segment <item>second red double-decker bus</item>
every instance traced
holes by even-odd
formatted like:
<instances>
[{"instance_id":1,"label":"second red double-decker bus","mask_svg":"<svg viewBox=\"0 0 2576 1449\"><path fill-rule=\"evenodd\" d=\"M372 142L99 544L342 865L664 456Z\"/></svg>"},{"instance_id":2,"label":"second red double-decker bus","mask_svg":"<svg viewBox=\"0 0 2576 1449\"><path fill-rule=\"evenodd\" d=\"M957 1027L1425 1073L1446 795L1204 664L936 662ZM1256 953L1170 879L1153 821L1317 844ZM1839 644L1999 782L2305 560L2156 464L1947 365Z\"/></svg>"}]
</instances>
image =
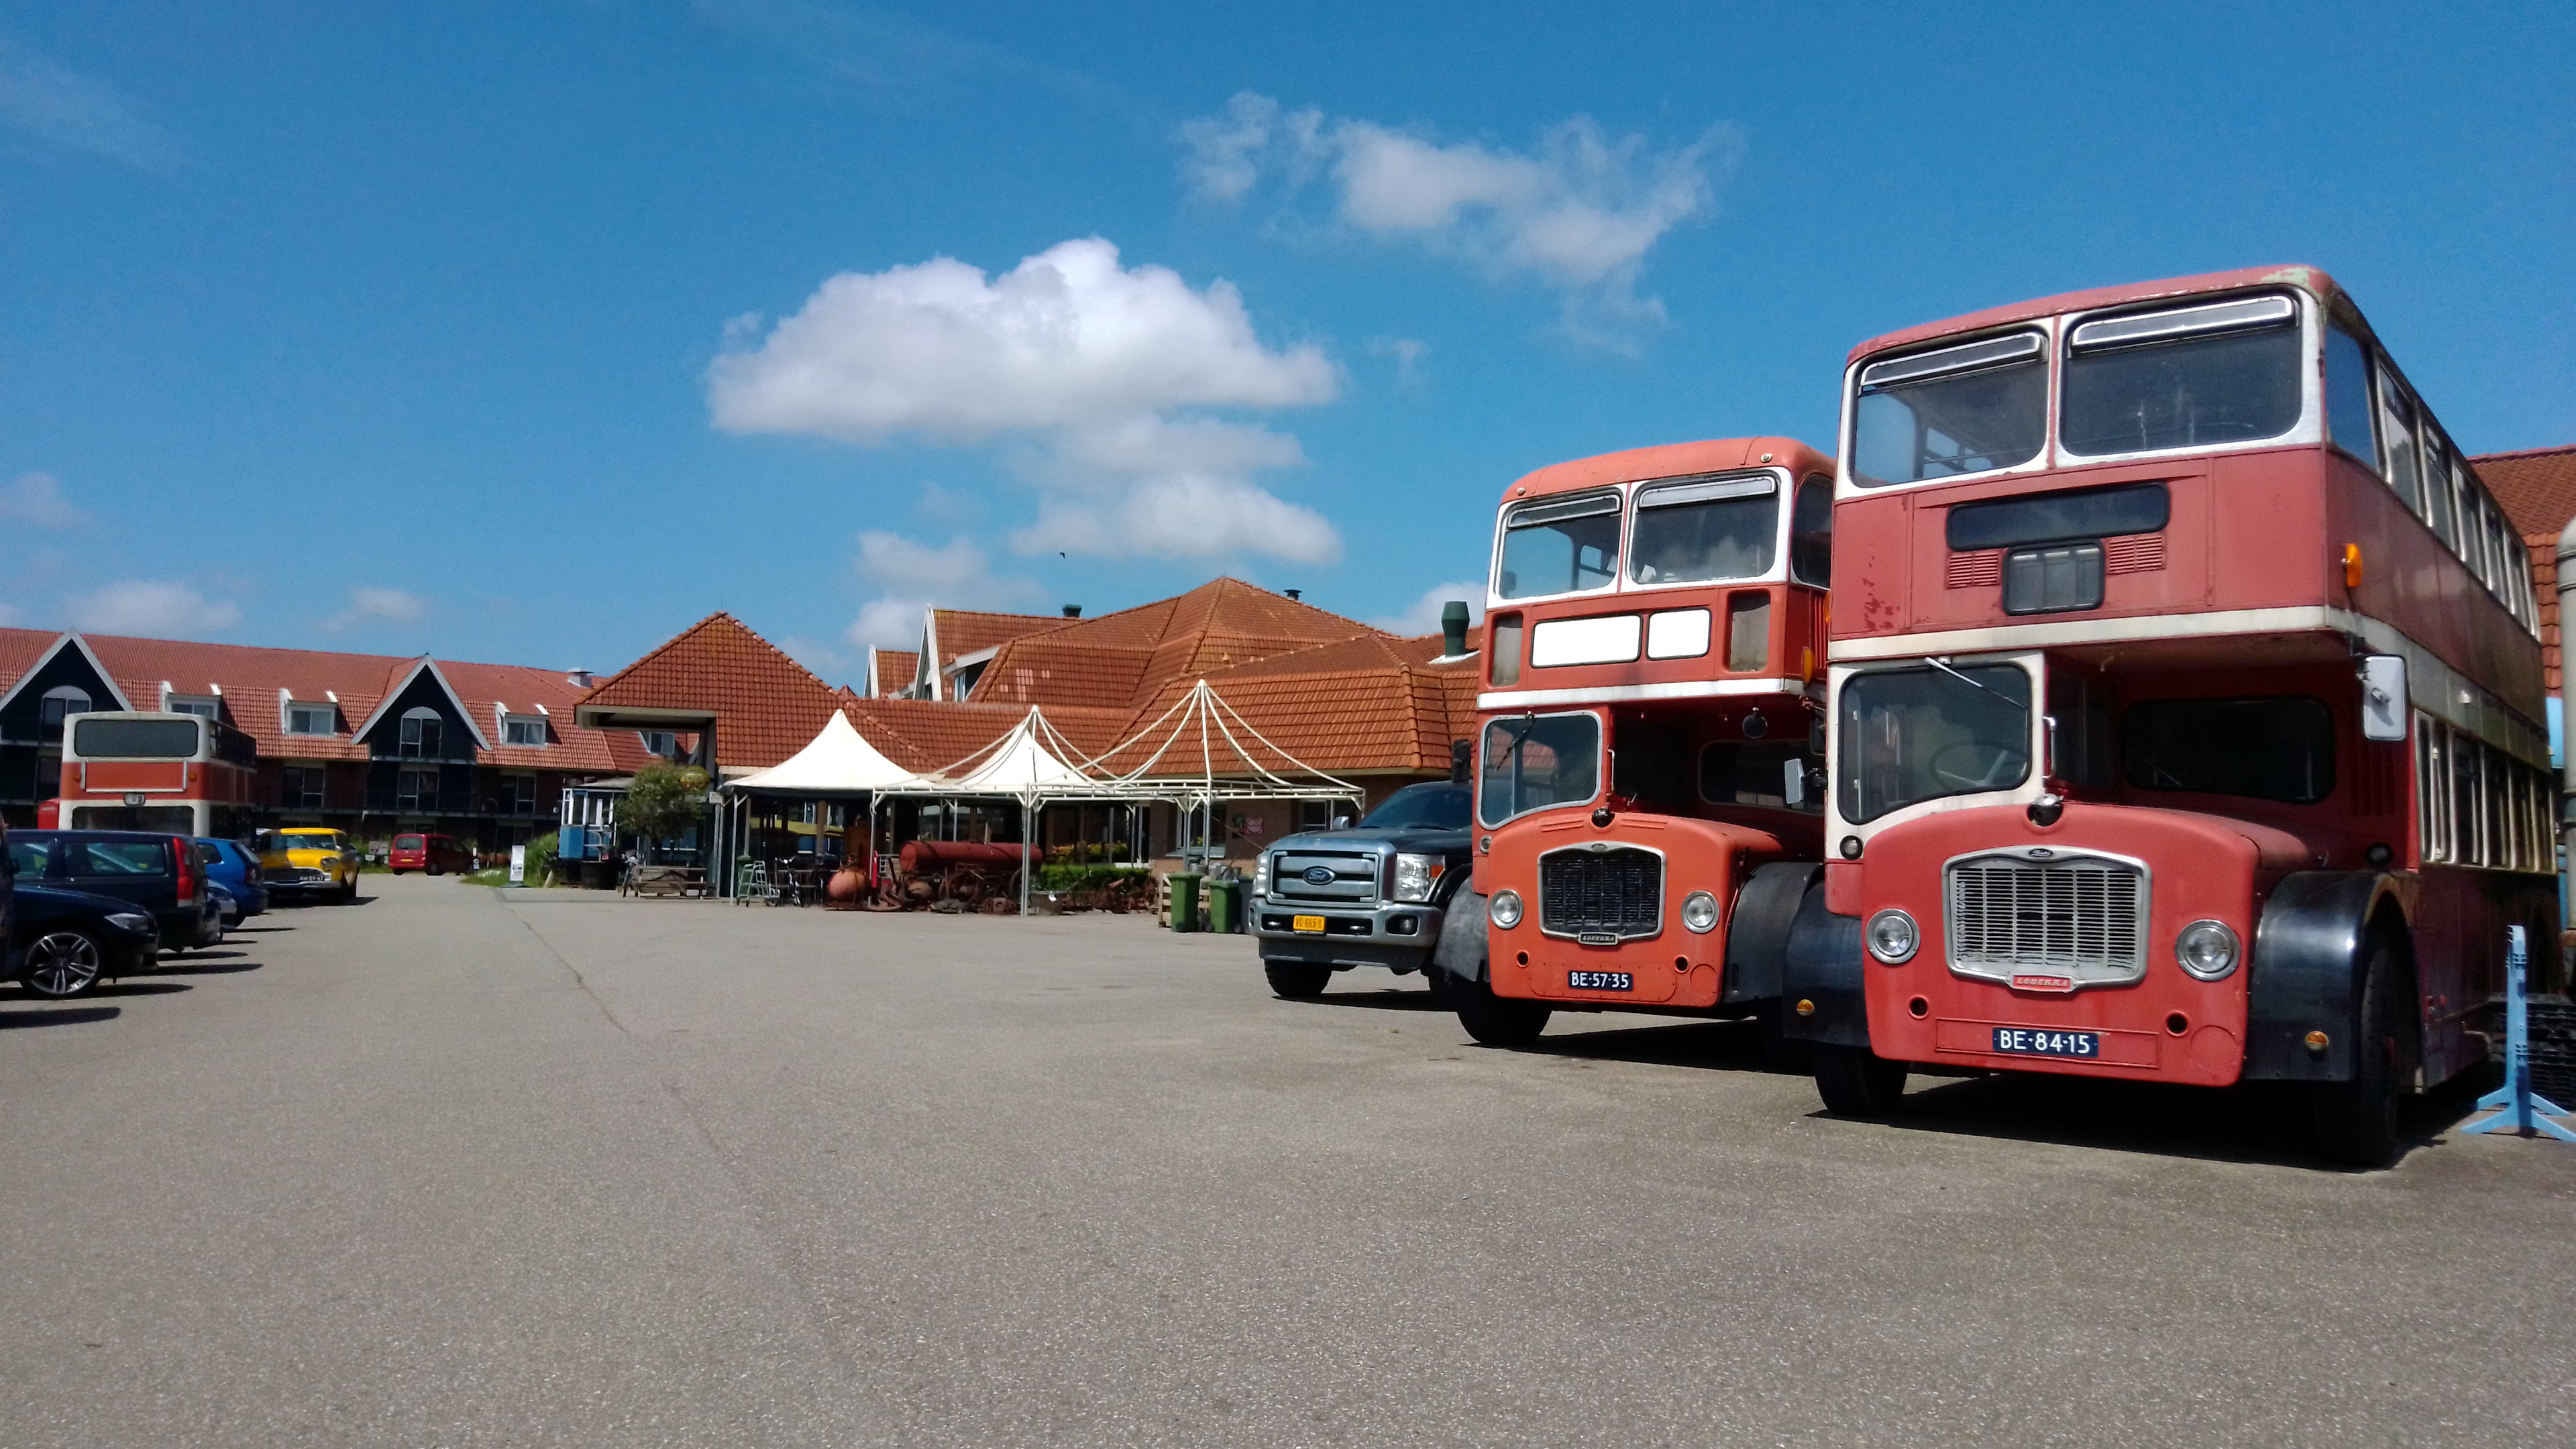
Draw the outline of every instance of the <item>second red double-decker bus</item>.
<instances>
[{"instance_id":1,"label":"second red double-decker bus","mask_svg":"<svg viewBox=\"0 0 2576 1449\"><path fill-rule=\"evenodd\" d=\"M1554 1009L1618 1009L1760 1018L1776 1032L1781 952L1791 922L1814 882L1821 836L1824 597L1832 557L1832 460L1793 439L1755 438L1645 448L1559 464L1528 475L1505 490L1493 545L1482 683L1473 895L1448 912L1436 976L1471 1036L1498 1045L1534 1039Z\"/></svg>"},{"instance_id":2,"label":"second red double-decker bus","mask_svg":"<svg viewBox=\"0 0 2576 1449\"><path fill-rule=\"evenodd\" d=\"M1833 629L1827 916L1802 924L1788 957L1793 1033L1815 1042L1819 1090L1836 1111L1893 1110L1908 1067L2065 1073L2212 1087L2261 1079L2307 1084L2320 1146L2343 1161L2381 1163L2396 1151L2395 1098L2485 1062L2508 924L2557 940L2541 658L2527 559L2500 512L2338 285L2315 268L2235 272L2060 296L1912 329L1856 348L1846 370Z\"/></svg>"},{"instance_id":3,"label":"second red double-decker bus","mask_svg":"<svg viewBox=\"0 0 2576 1449\"><path fill-rule=\"evenodd\" d=\"M248 735L218 720L180 712L122 711L72 714L65 722L58 822L63 828L162 831L198 837L241 839L253 834L256 746Z\"/></svg>"}]
</instances>

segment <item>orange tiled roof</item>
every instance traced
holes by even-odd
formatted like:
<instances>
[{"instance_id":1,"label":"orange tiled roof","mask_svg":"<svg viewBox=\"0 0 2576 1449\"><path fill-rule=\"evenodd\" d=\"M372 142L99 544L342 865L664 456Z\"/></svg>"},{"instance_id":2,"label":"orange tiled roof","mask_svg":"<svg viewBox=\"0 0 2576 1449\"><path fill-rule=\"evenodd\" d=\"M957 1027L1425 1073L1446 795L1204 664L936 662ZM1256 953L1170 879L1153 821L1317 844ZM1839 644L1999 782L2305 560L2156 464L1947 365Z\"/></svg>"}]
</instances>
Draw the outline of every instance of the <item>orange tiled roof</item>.
<instances>
[{"instance_id":1,"label":"orange tiled roof","mask_svg":"<svg viewBox=\"0 0 2576 1449\"><path fill-rule=\"evenodd\" d=\"M1061 617L948 609L931 610L938 643L940 669L944 672L961 657L999 646L1011 639L1050 629L1063 622Z\"/></svg>"},{"instance_id":2,"label":"orange tiled roof","mask_svg":"<svg viewBox=\"0 0 2576 1449\"><path fill-rule=\"evenodd\" d=\"M161 708L165 683L175 695L221 695L227 721L252 737L263 756L314 760L367 759L368 747L353 736L393 688L413 674L418 658L90 634L81 636L135 709ZM560 672L536 667L439 660L433 664L488 745L475 753L482 764L602 774L621 769L608 738L574 724L573 707L582 692ZM13 682L50 650L60 635L51 631L0 629L0 683ZM338 715L334 736L288 735L284 731L283 702L333 703ZM499 710L543 717L548 721L549 746L506 746Z\"/></svg>"},{"instance_id":3,"label":"orange tiled roof","mask_svg":"<svg viewBox=\"0 0 2576 1449\"><path fill-rule=\"evenodd\" d=\"M716 749L719 767L767 767L780 763L810 742L836 706L835 691L761 636L725 612L710 615L583 694L580 703L643 708L704 709L716 715Z\"/></svg>"},{"instance_id":4,"label":"orange tiled roof","mask_svg":"<svg viewBox=\"0 0 2576 1449\"><path fill-rule=\"evenodd\" d=\"M918 651L871 648L870 655L869 693L877 697L890 697L911 684L918 671L920 655Z\"/></svg>"},{"instance_id":5,"label":"orange tiled roof","mask_svg":"<svg viewBox=\"0 0 2576 1449\"><path fill-rule=\"evenodd\" d=\"M2561 687L2562 657L2556 591L2556 545L2559 534L2576 514L2576 445L2484 455L2469 460L2528 548L2541 623L2546 689L2555 698Z\"/></svg>"}]
</instances>

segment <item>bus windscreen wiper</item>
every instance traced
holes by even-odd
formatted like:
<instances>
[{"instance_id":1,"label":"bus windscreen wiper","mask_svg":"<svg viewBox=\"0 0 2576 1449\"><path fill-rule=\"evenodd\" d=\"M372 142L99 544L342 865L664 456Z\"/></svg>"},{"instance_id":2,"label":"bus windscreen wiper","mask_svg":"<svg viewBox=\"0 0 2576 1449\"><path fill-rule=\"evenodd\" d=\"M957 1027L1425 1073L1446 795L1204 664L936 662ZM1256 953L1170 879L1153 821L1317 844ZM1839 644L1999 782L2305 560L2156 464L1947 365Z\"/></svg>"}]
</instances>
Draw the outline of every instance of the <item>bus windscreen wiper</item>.
<instances>
[{"instance_id":1,"label":"bus windscreen wiper","mask_svg":"<svg viewBox=\"0 0 2576 1449\"><path fill-rule=\"evenodd\" d=\"M1977 681L1951 666L1946 659L1938 656L1925 656L1925 662L1932 667L1974 688L2005 700L2027 714L2030 707L2028 702L2014 699L1998 690Z\"/></svg>"}]
</instances>

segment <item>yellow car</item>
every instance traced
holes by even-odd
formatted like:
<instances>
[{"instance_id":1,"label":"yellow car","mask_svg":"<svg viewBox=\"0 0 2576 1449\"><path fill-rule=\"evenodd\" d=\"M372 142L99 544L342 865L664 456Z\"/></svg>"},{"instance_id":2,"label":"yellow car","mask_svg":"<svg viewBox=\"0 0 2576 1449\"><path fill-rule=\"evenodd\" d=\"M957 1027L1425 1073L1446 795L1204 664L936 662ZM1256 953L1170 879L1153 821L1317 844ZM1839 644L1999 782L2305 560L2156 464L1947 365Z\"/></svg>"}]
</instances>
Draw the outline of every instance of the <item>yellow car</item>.
<instances>
[{"instance_id":1,"label":"yellow car","mask_svg":"<svg viewBox=\"0 0 2576 1449\"><path fill-rule=\"evenodd\" d=\"M260 861L262 881L271 895L318 898L342 904L357 898L359 858L344 832L319 827L292 827L262 832L255 842Z\"/></svg>"}]
</instances>

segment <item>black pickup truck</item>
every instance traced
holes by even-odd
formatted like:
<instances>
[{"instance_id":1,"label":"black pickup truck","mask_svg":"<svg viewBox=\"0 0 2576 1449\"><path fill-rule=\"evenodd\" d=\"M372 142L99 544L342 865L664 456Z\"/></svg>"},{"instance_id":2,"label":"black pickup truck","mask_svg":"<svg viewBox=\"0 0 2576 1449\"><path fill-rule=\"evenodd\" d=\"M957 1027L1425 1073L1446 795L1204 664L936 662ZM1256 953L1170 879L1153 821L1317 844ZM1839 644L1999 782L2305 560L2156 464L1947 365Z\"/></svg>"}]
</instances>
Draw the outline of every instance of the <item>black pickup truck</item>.
<instances>
[{"instance_id":1,"label":"black pickup truck","mask_svg":"<svg viewBox=\"0 0 2576 1449\"><path fill-rule=\"evenodd\" d=\"M1270 985L1283 998L1318 996L1336 971L1365 966L1387 968L1400 975L1426 968L1441 934L1446 908L1470 877L1472 789L1464 784L1437 782L1410 786L1390 796L1355 827L1288 836L1268 848L1258 860L1248 914Z\"/></svg>"}]
</instances>

